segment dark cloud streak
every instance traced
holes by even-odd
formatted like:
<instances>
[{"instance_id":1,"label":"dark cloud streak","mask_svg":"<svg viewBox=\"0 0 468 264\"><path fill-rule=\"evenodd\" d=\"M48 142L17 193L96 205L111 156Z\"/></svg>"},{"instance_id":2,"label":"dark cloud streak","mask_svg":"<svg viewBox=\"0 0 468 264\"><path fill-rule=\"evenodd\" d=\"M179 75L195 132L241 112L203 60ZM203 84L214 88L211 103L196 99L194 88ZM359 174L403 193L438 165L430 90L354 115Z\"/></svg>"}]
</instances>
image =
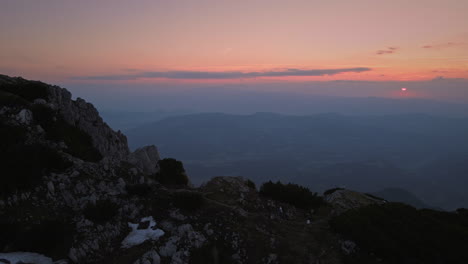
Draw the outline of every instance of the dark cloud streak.
<instances>
[{"instance_id":1,"label":"dark cloud streak","mask_svg":"<svg viewBox=\"0 0 468 264\"><path fill-rule=\"evenodd\" d=\"M398 48L396 47L388 47L387 49L381 50L376 51L377 56L378 55L389 54L395 53Z\"/></svg>"},{"instance_id":2,"label":"dark cloud streak","mask_svg":"<svg viewBox=\"0 0 468 264\"><path fill-rule=\"evenodd\" d=\"M297 69L288 69L280 71L252 72L229 71L225 72L197 71L156 71L140 72L129 74L100 75L96 76L87 76L71 77L71 79L76 80L133 80L145 78L185 79L239 79L246 78L269 77L305 76L315 76L334 75L346 72L361 72L370 71L372 68L364 67L357 67L353 68L325 69L313 69L309 70Z\"/></svg>"}]
</instances>

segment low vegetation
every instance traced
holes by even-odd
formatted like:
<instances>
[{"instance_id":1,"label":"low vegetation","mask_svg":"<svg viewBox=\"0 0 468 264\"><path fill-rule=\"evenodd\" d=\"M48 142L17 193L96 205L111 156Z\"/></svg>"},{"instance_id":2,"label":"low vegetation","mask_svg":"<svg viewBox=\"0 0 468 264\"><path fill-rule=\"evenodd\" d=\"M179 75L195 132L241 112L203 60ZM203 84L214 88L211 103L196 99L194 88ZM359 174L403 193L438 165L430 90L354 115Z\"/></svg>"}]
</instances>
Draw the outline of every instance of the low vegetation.
<instances>
[{"instance_id":1,"label":"low vegetation","mask_svg":"<svg viewBox=\"0 0 468 264\"><path fill-rule=\"evenodd\" d=\"M67 257L70 247L72 246L73 238L76 233L75 226L71 221L70 211L63 209L59 215L54 212L55 208L34 205L29 201L23 201L20 205L4 208L0 213L0 249L3 251L12 251L35 252L57 259L62 259Z\"/></svg>"},{"instance_id":2,"label":"low vegetation","mask_svg":"<svg viewBox=\"0 0 468 264\"><path fill-rule=\"evenodd\" d=\"M158 181L163 184L172 185L187 185L189 181L184 168L182 162L172 158L164 158L166 159L159 160L158 163L160 169L158 173L156 173L155 178Z\"/></svg>"},{"instance_id":3,"label":"low vegetation","mask_svg":"<svg viewBox=\"0 0 468 264\"><path fill-rule=\"evenodd\" d=\"M255 190L256 190L256 185L252 180L248 179L247 182L247 186L252 189Z\"/></svg>"},{"instance_id":4,"label":"low vegetation","mask_svg":"<svg viewBox=\"0 0 468 264\"><path fill-rule=\"evenodd\" d=\"M299 208L308 209L316 208L324 203L323 198L312 192L307 188L299 185L290 183L284 184L279 181L275 183L270 181L263 184L260 188L260 194L263 196L282 202L288 203Z\"/></svg>"},{"instance_id":5,"label":"low vegetation","mask_svg":"<svg viewBox=\"0 0 468 264\"><path fill-rule=\"evenodd\" d=\"M204 198L202 194L198 192L186 191L182 191L184 192L177 192L174 197L173 202L175 206L181 209L189 211L195 211L201 208L205 202Z\"/></svg>"},{"instance_id":6,"label":"low vegetation","mask_svg":"<svg viewBox=\"0 0 468 264\"><path fill-rule=\"evenodd\" d=\"M389 203L382 205L374 205L348 211L330 221L333 229L347 239L354 241L360 249L348 258L346 263L376 263L377 259L380 259L379 263L422 263L426 264L439 263L468 263L468 255L465 251L468 247L468 216L463 214L437 211L426 209L418 210L413 207L399 203Z\"/></svg>"},{"instance_id":7,"label":"low vegetation","mask_svg":"<svg viewBox=\"0 0 468 264\"><path fill-rule=\"evenodd\" d=\"M126 190L129 195L132 196L147 197L151 192L151 186L147 184L133 184L131 185L126 185Z\"/></svg>"},{"instance_id":8,"label":"low vegetation","mask_svg":"<svg viewBox=\"0 0 468 264\"><path fill-rule=\"evenodd\" d=\"M100 200L95 203L95 204L92 203L88 203L83 212L85 218L97 224L104 224L112 220L118 213L118 205L113 202L109 200Z\"/></svg>"},{"instance_id":9,"label":"low vegetation","mask_svg":"<svg viewBox=\"0 0 468 264\"><path fill-rule=\"evenodd\" d=\"M25 145L26 136L26 132L24 128L15 126L8 125L0 121L0 138L2 138L0 145L2 151L0 151L0 160L7 166L3 166L0 178L0 195L5 197L10 195L16 191L23 191L33 188L40 183L44 174L50 172L60 172L71 166L71 162L67 161L58 153L54 150L46 146L39 144Z\"/></svg>"},{"instance_id":10,"label":"low vegetation","mask_svg":"<svg viewBox=\"0 0 468 264\"><path fill-rule=\"evenodd\" d=\"M329 189L324 192L324 195L329 195L335 192L340 190L344 190L344 188L340 188L339 187L335 188Z\"/></svg>"},{"instance_id":11,"label":"low vegetation","mask_svg":"<svg viewBox=\"0 0 468 264\"><path fill-rule=\"evenodd\" d=\"M46 99L48 95L47 91L48 85L44 83L37 81L31 81L18 78L15 83L3 82L0 86L0 90L14 94L23 98L28 101L32 101L39 98Z\"/></svg>"}]
</instances>

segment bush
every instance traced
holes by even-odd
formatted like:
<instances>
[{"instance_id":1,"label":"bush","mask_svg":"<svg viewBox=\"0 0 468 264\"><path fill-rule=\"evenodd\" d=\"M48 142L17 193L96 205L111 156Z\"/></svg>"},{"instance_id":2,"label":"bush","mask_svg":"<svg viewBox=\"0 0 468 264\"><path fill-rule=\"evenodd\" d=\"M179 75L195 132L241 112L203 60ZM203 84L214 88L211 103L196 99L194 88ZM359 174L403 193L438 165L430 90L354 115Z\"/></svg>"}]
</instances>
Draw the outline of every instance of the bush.
<instances>
[{"instance_id":1,"label":"bush","mask_svg":"<svg viewBox=\"0 0 468 264\"><path fill-rule=\"evenodd\" d=\"M126 185L126 189L128 194L132 196L137 196L144 197L148 196L151 192L151 186L150 186L147 184L135 184L131 185Z\"/></svg>"},{"instance_id":2,"label":"bush","mask_svg":"<svg viewBox=\"0 0 468 264\"><path fill-rule=\"evenodd\" d=\"M0 196L6 197L17 191L23 191L33 188L40 183L44 174L51 172L59 172L63 171L72 165L72 163L63 158L58 152L46 146L38 144L25 145L26 135L25 129L20 127L10 126L0 121L0 136L1 140L0 145L2 151L0 151L0 159L4 165L2 171L0 178Z\"/></svg>"},{"instance_id":3,"label":"bush","mask_svg":"<svg viewBox=\"0 0 468 264\"><path fill-rule=\"evenodd\" d=\"M156 180L163 184L176 185L188 185L188 178L185 172L182 162L172 158L167 158L158 161L159 168L160 168L159 172L155 176Z\"/></svg>"},{"instance_id":4,"label":"bush","mask_svg":"<svg viewBox=\"0 0 468 264\"><path fill-rule=\"evenodd\" d=\"M275 183L270 181L263 184L260 188L260 195L282 202L288 203L299 208L307 209L316 208L324 203L322 197L317 196L317 194L311 192L308 188L295 184L290 183L286 184L283 184L279 181Z\"/></svg>"},{"instance_id":5,"label":"bush","mask_svg":"<svg viewBox=\"0 0 468 264\"><path fill-rule=\"evenodd\" d=\"M48 219L30 225L26 225L23 223L11 222L5 223L1 220L0 222L2 237L0 240L0 245L7 246L10 251L16 251L35 252L55 258L62 258L66 257L71 246L72 246L73 236L75 232L74 227L70 220L68 223L58 219Z\"/></svg>"},{"instance_id":6,"label":"bush","mask_svg":"<svg viewBox=\"0 0 468 264\"><path fill-rule=\"evenodd\" d=\"M254 190L256 190L256 186L254 182L249 179L248 179L246 184L247 184L248 187Z\"/></svg>"},{"instance_id":7,"label":"bush","mask_svg":"<svg viewBox=\"0 0 468 264\"><path fill-rule=\"evenodd\" d=\"M458 208L456 211L456 213L464 217L467 217L468 219L468 209L464 208Z\"/></svg>"},{"instance_id":8,"label":"bush","mask_svg":"<svg viewBox=\"0 0 468 264\"><path fill-rule=\"evenodd\" d=\"M27 101L27 100L17 95L4 91L0 90L0 105L5 106L11 106L15 107L22 106L22 107L27 106L31 103Z\"/></svg>"},{"instance_id":9,"label":"bush","mask_svg":"<svg viewBox=\"0 0 468 264\"><path fill-rule=\"evenodd\" d=\"M195 211L199 209L203 206L204 202L204 198L202 194L197 192L187 192L183 191L185 192L178 192L176 193L173 201L175 206L181 209L187 210L190 211Z\"/></svg>"},{"instance_id":10,"label":"bush","mask_svg":"<svg viewBox=\"0 0 468 264\"><path fill-rule=\"evenodd\" d=\"M357 244L360 249L356 254L348 259L348 263L375 263L377 259L381 259L380 263L468 263L468 256L466 252L468 245L468 223L464 217L456 213L442 212L427 209L419 210L407 205L399 203L387 203L382 205L373 205L348 211L332 219L330 223L334 230Z\"/></svg>"},{"instance_id":11,"label":"bush","mask_svg":"<svg viewBox=\"0 0 468 264\"><path fill-rule=\"evenodd\" d=\"M109 200L100 200L95 203L96 204L90 203L88 203L83 212L85 218L97 224L103 224L108 222L114 218L118 213L118 205Z\"/></svg>"},{"instance_id":12,"label":"bush","mask_svg":"<svg viewBox=\"0 0 468 264\"><path fill-rule=\"evenodd\" d=\"M0 90L2 90L14 94L23 98L29 101L33 101L34 99L41 98L45 99L49 96L47 91L48 85L44 83L37 81L30 81L20 78L15 78L15 83L2 82L0 85Z\"/></svg>"}]
</instances>

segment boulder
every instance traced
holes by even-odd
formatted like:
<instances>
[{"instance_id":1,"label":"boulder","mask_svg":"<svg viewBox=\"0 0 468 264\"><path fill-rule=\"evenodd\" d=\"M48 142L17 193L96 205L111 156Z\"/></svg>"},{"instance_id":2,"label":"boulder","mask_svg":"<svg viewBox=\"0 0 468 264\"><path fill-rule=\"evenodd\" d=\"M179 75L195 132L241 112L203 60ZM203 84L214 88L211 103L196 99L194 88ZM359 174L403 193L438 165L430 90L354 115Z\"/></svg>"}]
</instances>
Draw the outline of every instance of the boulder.
<instances>
[{"instance_id":1,"label":"boulder","mask_svg":"<svg viewBox=\"0 0 468 264\"><path fill-rule=\"evenodd\" d=\"M158 150L154 145L146 146L145 147L139 148L132 153L128 157L128 161L135 166L142 172L147 175L152 175L159 171L158 162L160 158Z\"/></svg>"}]
</instances>

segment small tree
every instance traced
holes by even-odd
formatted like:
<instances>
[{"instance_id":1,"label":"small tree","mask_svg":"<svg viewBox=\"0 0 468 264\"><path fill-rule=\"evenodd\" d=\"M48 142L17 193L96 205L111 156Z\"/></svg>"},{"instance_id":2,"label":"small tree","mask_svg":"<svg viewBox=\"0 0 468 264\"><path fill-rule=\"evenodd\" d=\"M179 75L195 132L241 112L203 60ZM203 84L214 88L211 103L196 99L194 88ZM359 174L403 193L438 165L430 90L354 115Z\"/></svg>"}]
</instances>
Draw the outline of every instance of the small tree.
<instances>
[{"instance_id":1,"label":"small tree","mask_svg":"<svg viewBox=\"0 0 468 264\"><path fill-rule=\"evenodd\" d=\"M156 180L163 184L176 185L188 185L188 178L184 168L182 162L172 158L164 158L166 159L159 160L158 163L160 170L155 176Z\"/></svg>"},{"instance_id":2,"label":"small tree","mask_svg":"<svg viewBox=\"0 0 468 264\"><path fill-rule=\"evenodd\" d=\"M288 203L299 208L308 209L316 208L323 204L323 199L315 193L312 193L308 188L295 184L290 183L284 184L279 181L275 183L270 181L263 184L260 188L260 195L282 202Z\"/></svg>"}]
</instances>

